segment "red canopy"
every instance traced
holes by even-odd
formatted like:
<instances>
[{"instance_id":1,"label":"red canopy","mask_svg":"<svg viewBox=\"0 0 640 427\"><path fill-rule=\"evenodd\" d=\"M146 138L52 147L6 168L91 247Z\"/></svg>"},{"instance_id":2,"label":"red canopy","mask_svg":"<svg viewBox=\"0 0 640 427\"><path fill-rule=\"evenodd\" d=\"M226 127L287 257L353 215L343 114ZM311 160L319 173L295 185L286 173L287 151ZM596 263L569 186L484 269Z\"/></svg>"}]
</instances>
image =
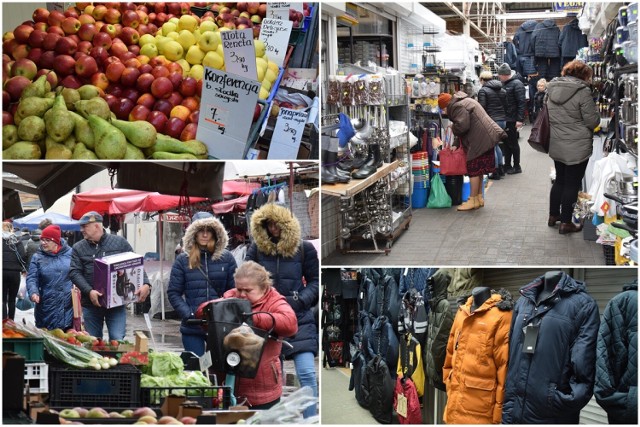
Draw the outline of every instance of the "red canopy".
<instances>
[{"instance_id":1,"label":"red canopy","mask_svg":"<svg viewBox=\"0 0 640 427\"><path fill-rule=\"evenodd\" d=\"M238 198L224 201L216 203L212 205L213 212L218 215L228 213L240 211L245 211L249 195L245 195L245 196Z\"/></svg>"},{"instance_id":2,"label":"red canopy","mask_svg":"<svg viewBox=\"0 0 640 427\"><path fill-rule=\"evenodd\" d=\"M236 194L242 196L251 194L253 190L257 189L261 187L260 183L254 182L248 182L241 180L230 180L223 182L223 196L231 195Z\"/></svg>"},{"instance_id":3,"label":"red canopy","mask_svg":"<svg viewBox=\"0 0 640 427\"><path fill-rule=\"evenodd\" d=\"M94 211L103 214L107 213L112 214L124 214L134 212L148 212L163 211L180 206L180 196L165 195L155 192L150 192L135 190L103 188L100 188L73 195L71 205L71 217L78 220L85 212ZM206 201L208 198L198 197L189 197L190 203L196 203Z\"/></svg>"}]
</instances>

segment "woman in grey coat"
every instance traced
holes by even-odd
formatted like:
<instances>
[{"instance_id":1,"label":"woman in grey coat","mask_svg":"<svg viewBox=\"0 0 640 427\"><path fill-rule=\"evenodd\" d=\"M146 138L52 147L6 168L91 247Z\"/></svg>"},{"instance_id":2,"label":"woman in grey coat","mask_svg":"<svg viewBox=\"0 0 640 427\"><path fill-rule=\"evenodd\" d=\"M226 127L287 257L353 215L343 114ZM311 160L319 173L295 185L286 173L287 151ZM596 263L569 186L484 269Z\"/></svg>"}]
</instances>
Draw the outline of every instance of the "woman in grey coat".
<instances>
[{"instance_id":1,"label":"woman in grey coat","mask_svg":"<svg viewBox=\"0 0 640 427\"><path fill-rule=\"evenodd\" d=\"M590 89L593 72L590 66L575 59L564 66L561 77L553 79L547 86L547 105L550 123L550 134L549 155L555 162L556 178L550 192L550 203L548 225L553 227L560 220L559 234L564 234L582 231L582 225L577 225L572 222L573 207L577 200L578 193L593 148L593 132L600 122L600 117Z\"/></svg>"}]
</instances>

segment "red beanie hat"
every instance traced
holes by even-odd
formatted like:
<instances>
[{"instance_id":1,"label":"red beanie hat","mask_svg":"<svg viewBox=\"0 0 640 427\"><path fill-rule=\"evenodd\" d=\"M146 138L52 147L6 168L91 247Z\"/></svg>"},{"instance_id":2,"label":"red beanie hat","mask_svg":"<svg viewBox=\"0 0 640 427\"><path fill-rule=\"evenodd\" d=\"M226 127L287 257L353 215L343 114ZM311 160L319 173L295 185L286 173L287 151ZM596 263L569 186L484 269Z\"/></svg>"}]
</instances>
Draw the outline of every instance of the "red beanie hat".
<instances>
[{"instance_id":1,"label":"red beanie hat","mask_svg":"<svg viewBox=\"0 0 640 427\"><path fill-rule=\"evenodd\" d=\"M48 239L54 241L59 247L61 244L61 231L59 225L48 225L42 232L40 239Z\"/></svg>"},{"instance_id":2,"label":"red beanie hat","mask_svg":"<svg viewBox=\"0 0 640 427\"><path fill-rule=\"evenodd\" d=\"M452 98L452 95L448 93L441 93L438 97L438 104L440 109L443 110L447 107Z\"/></svg>"}]
</instances>

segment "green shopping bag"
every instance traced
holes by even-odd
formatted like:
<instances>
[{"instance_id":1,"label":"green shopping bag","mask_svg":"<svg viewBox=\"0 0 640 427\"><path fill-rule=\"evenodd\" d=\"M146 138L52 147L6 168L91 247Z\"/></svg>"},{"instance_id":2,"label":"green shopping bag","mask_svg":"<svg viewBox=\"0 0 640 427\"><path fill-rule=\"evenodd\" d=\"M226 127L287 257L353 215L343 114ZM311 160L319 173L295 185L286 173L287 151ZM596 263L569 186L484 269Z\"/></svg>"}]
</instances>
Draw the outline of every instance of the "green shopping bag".
<instances>
[{"instance_id":1,"label":"green shopping bag","mask_svg":"<svg viewBox=\"0 0 640 427\"><path fill-rule=\"evenodd\" d=\"M427 208L449 208L452 206L452 202L451 198L448 194L439 174L435 174L431 179L430 188L430 192L427 205Z\"/></svg>"}]
</instances>

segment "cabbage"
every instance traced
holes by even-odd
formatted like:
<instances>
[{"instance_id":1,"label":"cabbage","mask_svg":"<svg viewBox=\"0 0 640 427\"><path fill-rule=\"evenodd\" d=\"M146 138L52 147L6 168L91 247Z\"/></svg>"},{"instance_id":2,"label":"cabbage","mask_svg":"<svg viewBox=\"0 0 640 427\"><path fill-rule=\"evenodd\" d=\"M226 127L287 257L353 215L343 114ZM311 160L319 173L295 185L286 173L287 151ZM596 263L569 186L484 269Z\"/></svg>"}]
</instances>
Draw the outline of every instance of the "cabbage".
<instances>
[{"instance_id":1,"label":"cabbage","mask_svg":"<svg viewBox=\"0 0 640 427\"><path fill-rule=\"evenodd\" d=\"M179 354L168 352L155 352L150 355L151 370L150 374L157 377L162 376L178 375L184 371L184 364Z\"/></svg>"}]
</instances>

